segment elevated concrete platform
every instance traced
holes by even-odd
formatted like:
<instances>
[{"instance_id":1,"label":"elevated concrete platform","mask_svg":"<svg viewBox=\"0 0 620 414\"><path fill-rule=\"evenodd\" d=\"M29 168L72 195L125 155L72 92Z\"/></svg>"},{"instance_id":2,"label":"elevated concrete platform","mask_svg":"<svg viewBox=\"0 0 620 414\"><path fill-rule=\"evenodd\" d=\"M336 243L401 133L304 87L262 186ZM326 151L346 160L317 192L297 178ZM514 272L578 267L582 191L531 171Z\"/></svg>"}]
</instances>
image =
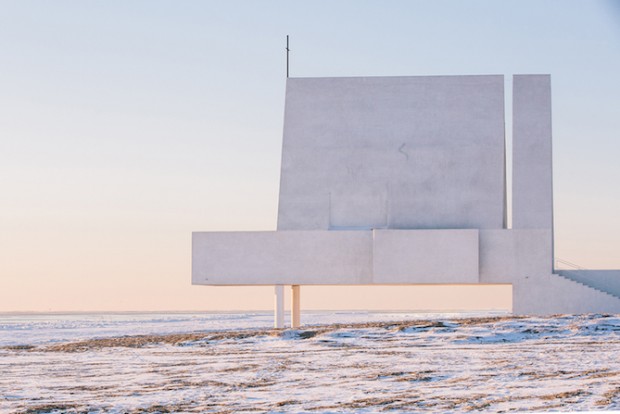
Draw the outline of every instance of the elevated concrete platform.
<instances>
[{"instance_id":1,"label":"elevated concrete platform","mask_svg":"<svg viewBox=\"0 0 620 414\"><path fill-rule=\"evenodd\" d=\"M212 285L350 285L430 283L479 283L479 231L470 229L458 230L393 230L238 232L193 232L192 283Z\"/></svg>"}]
</instances>

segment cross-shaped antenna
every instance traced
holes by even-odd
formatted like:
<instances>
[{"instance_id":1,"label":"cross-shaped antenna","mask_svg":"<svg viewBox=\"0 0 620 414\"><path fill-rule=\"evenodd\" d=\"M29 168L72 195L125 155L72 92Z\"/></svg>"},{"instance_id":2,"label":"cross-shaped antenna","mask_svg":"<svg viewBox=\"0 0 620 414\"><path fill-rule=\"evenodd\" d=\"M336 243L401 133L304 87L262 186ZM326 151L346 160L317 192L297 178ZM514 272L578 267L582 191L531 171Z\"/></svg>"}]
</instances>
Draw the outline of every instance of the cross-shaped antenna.
<instances>
[{"instance_id":1,"label":"cross-shaped antenna","mask_svg":"<svg viewBox=\"0 0 620 414\"><path fill-rule=\"evenodd\" d=\"M289 51L290 53L289 44L289 35L287 35L286 38L286 77L289 78Z\"/></svg>"}]
</instances>

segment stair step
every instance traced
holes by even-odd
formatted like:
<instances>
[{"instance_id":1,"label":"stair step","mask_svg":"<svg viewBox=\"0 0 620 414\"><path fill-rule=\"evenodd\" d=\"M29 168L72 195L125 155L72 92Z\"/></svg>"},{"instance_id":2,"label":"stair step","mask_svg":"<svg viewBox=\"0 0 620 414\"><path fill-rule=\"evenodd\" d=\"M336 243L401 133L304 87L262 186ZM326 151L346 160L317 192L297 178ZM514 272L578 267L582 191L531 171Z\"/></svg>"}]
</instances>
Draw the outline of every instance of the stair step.
<instances>
[{"instance_id":1,"label":"stair step","mask_svg":"<svg viewBox=\"0 0 620 414\"><path fill-rule=\"evenodd\" d=\"M611 296L620 300L620 270L596 271L598 270L583 270L559 270L554 274L571 281L582 285Z\"/></svg>"}]
</instances>

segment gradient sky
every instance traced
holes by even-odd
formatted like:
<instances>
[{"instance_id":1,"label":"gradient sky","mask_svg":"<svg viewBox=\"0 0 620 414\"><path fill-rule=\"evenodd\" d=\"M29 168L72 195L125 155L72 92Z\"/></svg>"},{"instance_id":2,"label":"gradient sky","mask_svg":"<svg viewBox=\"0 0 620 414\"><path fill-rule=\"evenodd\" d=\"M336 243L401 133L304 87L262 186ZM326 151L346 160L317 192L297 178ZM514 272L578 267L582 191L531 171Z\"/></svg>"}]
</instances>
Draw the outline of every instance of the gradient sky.
<instances>
[{"instance_id":1,"label":"gradient sky","mask_svg":"<svg viewBox=\"0 0 620 414\"><path fill-rule=\"evenodd\" d=\"M4 1L0 3L0 311L270 309L273 300L271 288L219 288L190 285L191 232L214 230L274 230L276 225L285 79L285 35L291 35L291 77L483 74L505 74L507 90L513 73L549 73L552 77L556 256L588 268L620 268L620 1L293 1ZM370 288L306 288L303 307L434 308L443 298L458 307L477 306L482 295L504 303L511 294L504 288L481 292L465 288L437 291L436 287L372 289L373 302L364 301Z\"/></svg>"}]
</instances>

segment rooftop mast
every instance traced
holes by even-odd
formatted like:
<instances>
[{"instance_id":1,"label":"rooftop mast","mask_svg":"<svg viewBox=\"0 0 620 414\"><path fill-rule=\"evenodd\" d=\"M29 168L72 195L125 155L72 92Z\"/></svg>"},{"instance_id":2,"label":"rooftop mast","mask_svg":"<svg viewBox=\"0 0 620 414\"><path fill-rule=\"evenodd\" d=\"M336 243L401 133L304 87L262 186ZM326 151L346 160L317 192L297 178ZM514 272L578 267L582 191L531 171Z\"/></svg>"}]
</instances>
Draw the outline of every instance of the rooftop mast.
<instances>
[{"instance_id":1,"label":"rooftop mast","mask_svg":"<svg viewBox=\"0 0 620 414\"><path fill-rule=\"evenodd\" d=\"M290 53L289 44L289 35L287 35L286 38L286 77L289 78L289 51Z\"/></svg>"}]
</instances>

